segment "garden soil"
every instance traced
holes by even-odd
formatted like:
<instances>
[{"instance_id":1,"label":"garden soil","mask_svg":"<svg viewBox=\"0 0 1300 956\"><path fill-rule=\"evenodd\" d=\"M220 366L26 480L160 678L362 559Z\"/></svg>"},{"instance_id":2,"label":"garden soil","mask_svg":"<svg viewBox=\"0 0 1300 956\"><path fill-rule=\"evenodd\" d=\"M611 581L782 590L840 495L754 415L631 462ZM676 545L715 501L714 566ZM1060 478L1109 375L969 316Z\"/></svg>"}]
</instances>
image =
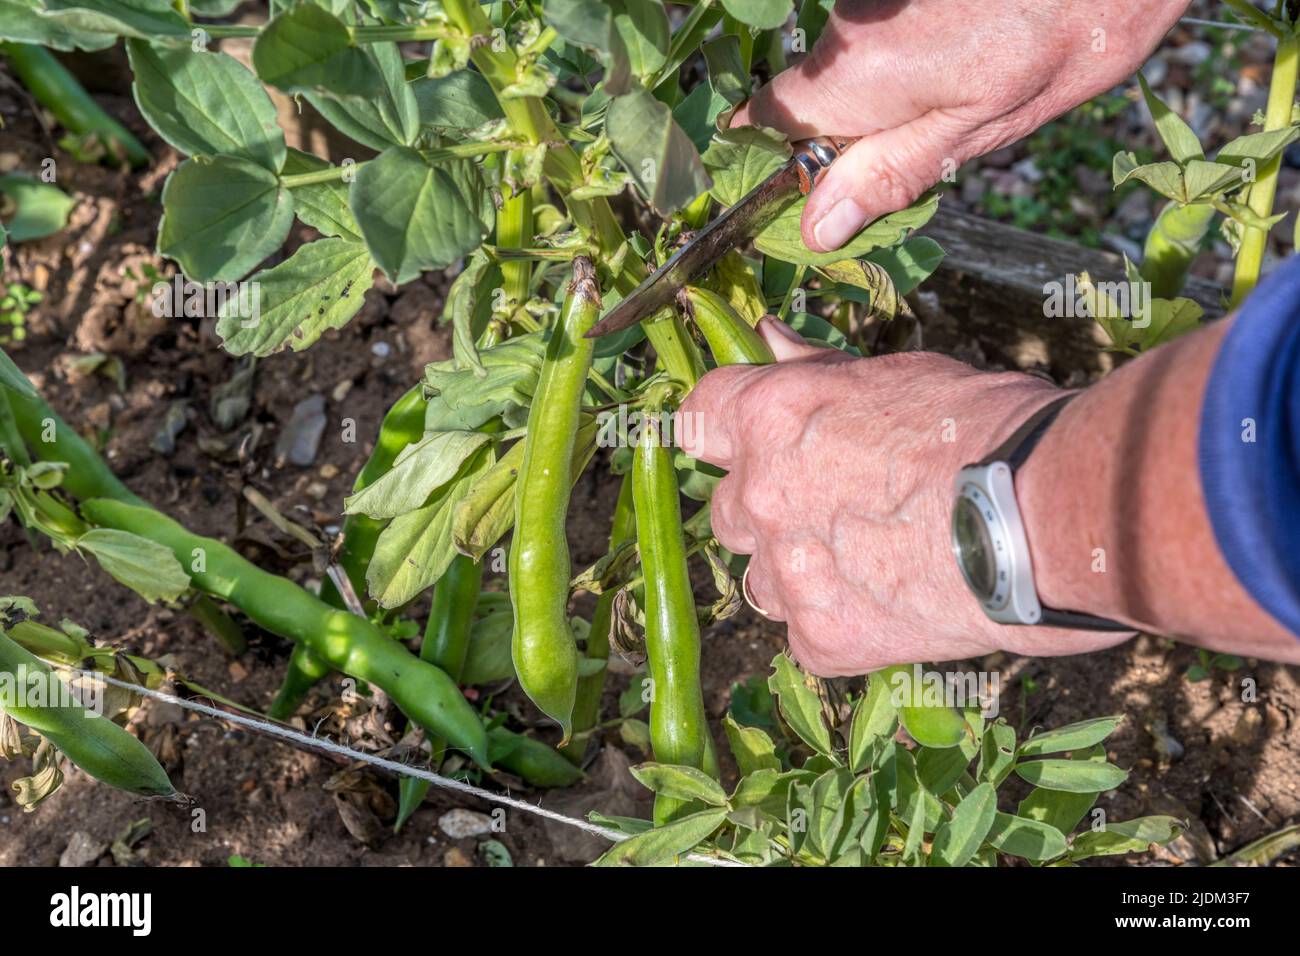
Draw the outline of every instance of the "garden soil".
<instances>
[{"instance_id":1,"label":"garden soil","mask_svg":"<svg viewBox=\"0 0 1300 956\"><path fill-rule=\"evenodd\" d=\"M388 405L420 377L424 364L450 355L450 335L436 323L448 279L435 275L397 291L381 282L352 323L303 352L278 354L256 364L250 389L240 389L246 364L220 350L211 319L155 317L147 302L157 271L172 272L153 251L161 185L177 159L139 120L127 95L99 95L164 161L141 177L76 162L53 143L19 88L0 82L0 170L37 171L44 157L56 157L58 185L80 200L64 233L4 252L3 282L22 282L45 296L29 317L27 341L10 351L60 414L102 443L112 468L137 492L197 532L225 538L258 563L312 587L318 581L307 554L244 503L244 488L259 490L286 516L318 530L339 524L339 510ZM18 808L10 785L28 771L21 765L0 766L0 865L225 866L234 857L265 865L485 866L501 844L516 865L568 865L588 861L601 851L601 840L511 809L501 830L488 829L492 805L436 789L398 835L392 829L397 785L392 778L324 759L176 707L146 701L131 727L160 757L190 803L144 802L98 784L69 765L64 787L32 813ZM1002 713L1021 732L1111 713L1130 718L1107 743L1111 760L1132 771L1127 784L1098 802L1109 820L1166 812L1189 821L1188 834L1167 848L1106 862L1159 865L1209 862L1300 819L1300 692L1295 669L1249 660L1239 670L1192 683L1186 672L1199 661L1193 648L1143 636L1106 652L1074 658L1024 659L1002 654L968 664L1002 675ZM12 520L0 528L0 593L29 595L51 625L68 617L102 640L155 659L232 701L261 711L270 705L291 646L243 621L250 647L232 658L183 611L148 605L81 558L36 547ZM614 731L591 748L586 781L568 791L530 791L506 777L484 783L561 812L649 815L649 796L626 771L648 756ZM783 629L746 612L707 631L703 646L704 690L715 736L738 683L767 676L769 661L784 647ZM367 749L384 752L402 737L400 716L381 701L343 704L343 680L336 675L318 685L296 720ZM598 468L575 487L570 525L574 561L583 567L602 554L618 483ZM310 466L289 464L282 441L299 403L316 395L325 401L324 435ZM514 687L494 699L516 727L553 742L555 736ZM968 359L982 353L929 302L937 332L925 343ZM613 660L604 712L613 714L633 668ZM216 400L239 421L227 431L217 425ZM504 587L503 573L489 570L486 585ZM355 421L355 441L345 442L345 418ZM1243 701L1242 681L1254 688L1254 700ZM1294 851L1274 862L1295 865Z\"/></svg>"}]
</instances>

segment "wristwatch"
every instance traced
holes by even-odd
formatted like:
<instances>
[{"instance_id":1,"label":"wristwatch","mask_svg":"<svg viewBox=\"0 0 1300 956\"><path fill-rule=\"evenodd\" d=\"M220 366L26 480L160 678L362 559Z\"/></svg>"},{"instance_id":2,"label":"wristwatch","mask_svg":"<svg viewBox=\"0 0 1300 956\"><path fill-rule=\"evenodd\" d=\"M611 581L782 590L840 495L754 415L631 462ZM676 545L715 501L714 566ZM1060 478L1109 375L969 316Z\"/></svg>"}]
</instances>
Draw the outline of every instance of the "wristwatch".
<instances>
[{"instance_id":1,"label":"wristwatch","mask_svg":"<svg viewBox=\"0 0 1300 956\"><path fill-rule=\"evenodd\" d=\"M1047 626L1102 631L1134 631L1129 625L1087 614L1043 607L1037 594L1027 536L1015 494L1014 476L1065 405L1075 396L1073 392L1048 403L1027 420L1009 438L982 461L962 468L958 473L952 523L952 548L964 579L988 617L999 623Z\"/></svg>"}]
</instances>

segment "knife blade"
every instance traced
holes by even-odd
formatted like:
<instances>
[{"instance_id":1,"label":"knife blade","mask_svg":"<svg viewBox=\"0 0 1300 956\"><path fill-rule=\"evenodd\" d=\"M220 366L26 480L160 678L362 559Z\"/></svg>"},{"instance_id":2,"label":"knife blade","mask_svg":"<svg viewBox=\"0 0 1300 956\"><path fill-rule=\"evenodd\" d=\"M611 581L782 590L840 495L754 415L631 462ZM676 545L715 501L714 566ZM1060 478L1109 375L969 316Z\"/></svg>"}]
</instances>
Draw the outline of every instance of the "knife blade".
<instances>
[{"instance_id":1,"label":"knife blade","mask_svg":"<svg viewBox=\"0 0 1300 956\"><path fill-rule=\"evenodd\" d=\"M791 158L743 197L700 230L630 294L612 307L585 335L592 339L623 330L652 315L673 302L679 289L702 274L727 252L754 236L773 220L794 198L807 194L851 140L819 138L799 144Z\"/></svg>"}]
</instances>

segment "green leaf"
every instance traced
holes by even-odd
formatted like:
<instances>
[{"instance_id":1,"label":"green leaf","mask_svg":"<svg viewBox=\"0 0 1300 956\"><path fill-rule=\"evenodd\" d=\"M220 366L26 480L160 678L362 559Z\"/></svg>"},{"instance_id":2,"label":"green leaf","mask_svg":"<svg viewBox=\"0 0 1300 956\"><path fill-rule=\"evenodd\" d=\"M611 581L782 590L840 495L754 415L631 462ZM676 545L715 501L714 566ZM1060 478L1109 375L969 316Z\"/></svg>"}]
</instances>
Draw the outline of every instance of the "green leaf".
<instances>
[{"instance_id":1,"label":"green leaf","mask_svg":"<svg viewBox=\"0 0 1300 956\"><path fill-rule=\"evenodd\" d=\"M708 838L726 819L728 811L724 809L715 809L689 815L665 826L657 827L618 843L592 864L595 866L650 866L669 863L676 857L686 853Z\"/></svg>"},{"instance_id":2,"label":"green leaf","mask_svg":"<svg viewBox=\"0 0 1300 956\"><path fill-rule=\"evenodd\" d=\"M869 676L866 692L854 707L849 738L849 764L854 773L860 773L869 768L876 740L891 738L896 729L896 713L887 682L878 675Z\"/></svg>"},{"instance_id":3,"label":"green leaf","mask_svg":"<svg viewBox=\"0 0 1300 956\"><path fill-rule=\"evenodd\" d=\"M3 349L0 349L0 385L9 388L24 397L33 397L37 396L37 391L21 370L10 358Z\"/></svg>"},{"instance_id":4,"label":"green leaf","mask_svg":"<svg viewBox=\"0 0 1300 956\"><path fill-rule=\"evenodd\" d=\"M478 476L490 466L490 457L480 453L469 460L455 479L444 484L423 507L393 519L379 535L366 576L368 591L381 607L390 608L402 605L436 583L457 553L452 538L452 521L454 505L468 490Z\"/></svg>"},{"instance_id":5,"label":"green leaf","mask_svg":"<svg viewBox=\"0 0 1300 956\"><path fill-rule=\"evenodd\" d=\"M368 45L368 55L373 58L380 77L380 85L375 93L364 99L337 99L309 92L306 98L333 126L354 140L377 151L381 151L392 145L412 145L420 132L419 106L414 91L407 82L401 54L395 42Z\"/></svg>"},{"instance_id":6,"label":"green leaf","mask_svg":"<svg viewBox=\"0 0 1300 956\"><path fill-rule=\"evenodd\" d=\"M702 163L712 179L711 195L724 206L733 205L788 161L793 153L789 143L783 135L773 130L760 127L739 127L717 132L702 156Z\"/></svg>"},{"instance_id":7,"label":"green leaf","mask_svg":"<svg viewBox=\"0 0 1300 956\"><path fill-rule=\"evenodd\" d=\"M743 726L737 723L728 713L723 720L723 725L731 752L736 761L738 769L742 777L764 769L780 771L781 763L775 752L775 745L769 736L758 728Z\"/></svg>"},{"instance_id":8,"label":"green leaf","mask_svg":"<svg viewBox=\"0 0 1300 956\"><path fill-rule=\"evenodd\" d=\"M1162 195L1180 202L1185 202L1185 192L1182 167L1170 160L1147 164L1139 164L1135 153L1129 152L1117 152L1113 158L1112 177L1116 188L1132 178L1143 182Z\"/></svg>"},{"instance_id":9,"label":"green leaf","mask_svg":"<svg viewBox=\"0 0 1300 956\"><path fill-rule=\"evenodd\" d=\"M1242 167L1252 162L1257 165L1263 164L1277 155L1300 137L1300 126L1292 125L1284 128L1243 135L1225 144L1218 152L1215 158L1216 163Z\"/></svg>"},{"instance_id":10,"label":"green leaf","mask_svg":"<svg viewBox=\"0 0 1300 956\"><path fill-rule=\"evenodd\" d=\"M1116 788L1127 778L1128 772L1111 764L1063 759L1046 759L1019 763L1015 767L1016 774L1031 784L1045 789L1079 793L1089 793L1102 792Z\"/></svg>"},{"instance_id":11,"label":"green leaf","mask_svg":"<svg viewBox=\"0 0 1300 956\"><path fill-rule=\"evenodd\" d=\"M1240 185L1243 177L1243 170L1239 167L1222 163L1202 160L1190 160L1184 170L1184 202L1191 202L1200 199L1211 198Z\"/></svg>"},{"instance_id":12,"label":"green leaf","mask_svg":"<svg viewBox=\"0 0 1300 956\"><path fill-rule=\"evenodd\" d=\"M278 125L275 106L257 78L234 58L224 53L196 52L188 46L157 46L134 38L126 43L134 79L133 94L142 114L166 142L185 154L229 155L244 158L273 172L279 171L285 159L285 136Z\"/></svg>"},{"instance_id":13,"label":"green leaf","mask_svg":"<svg viewBox=\"0 0 1300 956\"><path fill-rule=\"evenodd\" d=\"M793 11L793 0L722 0L723 6L728 14L741 22L760 29L775 29L783 26Z\"/></svg>"},{"instance_id":14,"label":"green leaf","mask_svg":"<svg viewBox=\"0 0 1300 956\"><path fill-rule=\"evenodd\" d=\"M1061 831L1049 824L1005 813L998 812L986 839L990 844L1003 853L1035 861L1049 860L1064 854L1067 849L1067 843Z\"/></svg>"},{"instance_id":15,"label":"green leaf","mask_svg":"<svg viewBox=\"0 0 1300 956\"><path fill-rule=\"evenodd\" d=\"M168 0L44 0L43 15L71 29L149 39L164 37L188 37L191 28L189 22L172 8Z\"/></svg>"},{"instance_id":16,"label":"green leaf","mask_svg":"<svg viewBox=\"0 0 1300 956\"><path fill-rule=\"evenodd\" d=\"M928 236L913 236L898 245L872 251L861 258L883 267L891 278L897 295L906 297L937 270L945 255L941 246Z\"/></svg>"},{"instance_id":17,"label":"green leaf","mask_svg":"<svg viewBox=\"0 0 1300 956\"><path fill-rule=\"evenodd\" d=\"M990 782L996 787L1000 785L1013 770L1016 757L1016 730L1001 720L989 725L982 739L980 762L977 772L977 779Z\"/></svg>"},{"instance_id":18,"label":"green leaf","mask_svg":"<svg viewBox=\"0 0 1300 956\"><path fill-rule=\"evenodd\" d=\"M610 104L606 118L606 129L613 151L655 211L664 216L682 208L710 187L710 181L694 145L673 119L670 109L646 90L640 88L615 98Z\"/></svg>"},{"instance_id":19,"label":"green leaf","mask_svg":"<svg viewBox=\"0 0 1300 956\"><path fill-rule=\"evenodd\" d=\"M613 15L613 25L623 43L632 74L643 78L654 74L666 64L670 41L670 29L667 14L660 0L607 0Z\"/></svg>"},{"instance_id":20,"label":"green leaf","mask_svg":"<svg viewBox=\"0 0 1300 956\"><path fill-rule=\"evenodd\" d=\"M453 325L453 353L461 363L482 371L483 367L476 343L490 319L493 309L492 297L496 290L502 288L502 274L498 264L480 248L472 254L461 271L453 281L445 299L441 323Z\"/></svg>"},{"instance_id":21,"label":"green leaf","mask_svg":"<svg viewBox=\"0 0 1300 956\"><path fill-rule=\"evenodd\" d=\"M353 45L349 28L338 18L314 3L300 3L274 17L260 32L253 46L252 60L255 71L263 81L288 93L322 92L340 96L374 97L380 92L383 82L379 69L365 51Z\"/></svg>"},{"instance_id":22,"label":"green leaf","mask_svg":"<svg viewBox=\"0 0 1300 956\"><path fill-rule=\"evenodd\" d=\"M702 771L692 767L653 763L645 763L631 768L632 776L657 795L676 800L689 801L699 801L711 806L721 807L727 805L727 795L718 783Z\"/></svg>"},{"instance_id":23,"label":"green leaf","mask_svg":"<svg viewBox=\"0 0 1300 956\"><path fill-rule=\"evenodd\" d=\"M715 92L707 81L698 85L673 108L673 117L699 151L703 151L707 149L714 134L717 116L728 106L727 101Z\"/></svg>"},{"instance_id":24,"label":"green leaf","mask_svg":"<svg viewBox=\"0 0 1300 956\"><path fill-rule=\"evenodd\" d=\"M1183 832L1184 824L1172 816L1152 816L1116 823L1108 824L1102 829L1085 831L1075 838L1069 849L1069 859L1076 861L1097 856L1116 855L1134 852L1144 852L1153 844L1163 845L1177 838Z\"/></svg>"},{"instance_id":25,"label":"green leaf","mask_svg":"<svg viewBox=\"0 0 1300 956\"><path fill-rule=\"evenodd\" d=\"M410 86L417 102L419 125L440 130L471 131L502 116L500 105L489 83L479 72L463 70L438 78L421 77L411 82Z\"/></svg>"},{"instance_id":26,"label":"green leaf","mask_svg":"<svg viewBox=\"0 0 1300 956\"><path fill-rule=\"evenodd\" d=\"M977 852L993 825L996 812L996 792L992 784L986 782L978 785L957 805L950 819L944 822L936 831L929 859L930 865L937 866L959 867L967 864Z\"/></svg>"},{"instance_id":27,"label":"green leaf","mask_svg":"<svg viewBox=\"0 0 1300 956\"><path fill-rule=\"evenodd\" d=\"M743 61L738 36L727 34L705 43L702 50L708 72L709 82L715 92L731 106L737 105L750 97L750 78Z\"/></svg>"},{"instance_id":28,"label":"green leaf","mask_svg":"<svg viewBox=\"0 0 1300 956\"><path fill-rule=\"evenodd\" d=\"M931 192L925 194L909 207L882 217L868 224L852 239L840 249L826 253L812 253L803 243L800 231L800 219L807 197L802 197L786 207L776 217L755 239L755 245L763 253L792 263L819 266L825 265L847 258L857 258L876 249L896 244L911 231L921 227L934 215L938 204L938 194Z\"/></svg>"},{"instance_id":29,"label":"green leaf","mask_svg":"<svg viewBox=\"0 0 1300 956\"><path fill-rule=\"evenodd\" d=\"M921 747L915 753L918 778L929 792L936 794L946 794L963 775L975 755L975 744L967 738L966 746L939 748Z\"/></svg>"},{"instance_id":30,"label":"green leaf","mask_svg":"<svg viewBox=\"0 0 1300 956\"><path fill-rule=\"evenodd\" d=\"M437 431L406 447L397 456L389 470L367 486L345 499L345 514L362 514L375 519L393 518L421 507L434 490L455 476L464 462L490 440L488 435L475 431Z\"/></svg>"},{"instance_id":31,"label":"green leaf","mask_svg":"<svg viewBox=\"0 0 1300 956\"><path fill-rule=\"evenodd\" d=\"M1021 757L1078 750L1091 747L1107 738L1124 720L1123 714L1086 720L1070 724L1029 737L1020 746L1018 753Z\"/></svg>"},{"instance_id":32,"label":"green leaf","mask_svg":"<svg viewBox=\"0 0 1300 956\"><path fill-rule=\"evenodd\" d=\"M1036 788L1017 807L1017 816L1049 824L1066 836L1075 828L1099 796L1099 792L1083 793L1072 793ZM1071 755L1072 760L1104 763L1106 759L1104 748L1099 744L1090 750L1077 752Z\"/></svg>"},{"instance_id":33,"label":"green leaf","mask_svg":"<svg viewBox=\"0 0 1300 956\"><path fill-rule=\"evenodd\" d=\"M237 280L283 244L293 220L293 201L289 190L281 186L276 174L247 160L229 156L195 157L184 161L168 178L162 193L164 212L157 239L158 253L178 261L188 278L200 281Z\"/></svg>"},{"instance_id":34,"label":"green leaf","mask_svg":"<svg viewBox=\"0 0 1300 956\"><path fill-rule=\"evenodd\" d=\"M471 368L460 368L453 359L426 365L424 383L433 394L427 412L426 429L472 429L499 415L510 421L525 419L536 386L546 347L543 332L514 337L482 352L483 374Z\"/></svg>"},{"instance_id":35,"label":"green leaf","mask_svg":"<svg viewBox=\"0 0 1300 956\"><path fill-rule=\"evenodd\" d=\"M1173 159L1181 164L1193 159L1204 159L1204 154L1199 141L1194 132L1177 114L1173 112L1154 94L1144 76L1139 72L1138 77L1145 100L1152 115L1157 131Z\"/></svg>"},{"instance_id":36,"label":"green leaf","mask_svg":"<svg viewBox=\"0 0 1300 956\"><path fill-rule=\"evenodd\" d=\"M777 655L772 662L774 672L768 679L768 686L772 693L778 697L781 715L788 725L810 746L819 753L829 755L834 751L830 729L823 718L821 700L818 694L809 687L805 676L788 656L783 653Z\"/></svg>"},{"instance_id":37,"label":"green leaf","mask_svg":"<svg viewBox=\"0 0 1300 956\"><path fill-rule=\"evenodd\" d=\"M620 33L614 26L614 9L602 0L547 0L543 8L543 18L546 24L554 28L564 40L595 53L605 67L604 84L605 92L612 96L624 93L628 89L631 70L629 55Z\"/></svg>"},{"instance_id":38,"label":"green leaf","mask_svg":"<svg viewBox=\"0 0 1300 956\"><path fill-rule=\"evenodd\" d=\"M40 239L61 231L66 225L71 210L77 205L77 201L56 187L25 176L15 175L0 175L0 195L13 210L4 222L9 242L20 242Z\"/></svg>"},{"instance_id":39,"label":"green leaf","mask_svg":"<svg viewBox=\"0 0 1300 956\"><path fill-rule=\"evenodd\" d=\"M1193 300L1181 297L1174 299L1153 299L1145 312L1129 325L1128 336L1130 343L1142 351L1146 351L1198 328L1204 313L1203 308Z\"/></svg>"},{"instance_id":40,"label":"green leaf","mask_svg":"<svg viewBox=\"0 0 1300 956\"><path fill-rule=\"evenodd\" d=\"M316 229L325 236L336 237L362 242L361 232L349 205L350 186L341 177L337 180L292 188L294 211L300 221ZM281 172L282 177L320 171L331 167L330 163L313 155L289 148Z\"/></svg>"},{"instance_id":41,"label":"green leaf","mask_svg":"<svg viewBox=\"0 0 1300 956\"><path fill-rule=\"evenodd\" d=\"M495 207L475 161L457 160L431 168L415 150L404 146L391 147L360 168L351 191L350 205L375 260L395 284L403 284L427 269L444 268L477 248L494 225Z\"/></svg>"},{"instance_id":42,"label":"green leaf","mask_svg":"<svg viewBox=\"0 0 1300 956\"><path fill-rule=\"evenodd\" d=\"M366 292L372 285L375 266L365 246L358 241L339 238L325 238L303 245L287 260L252 277L258 291L258 314L254 316L241 315L237 299L227 297L215 328L227 351L234 355L254 354L264 356L286 347L299 351L311 345L327 330L344 326L361 307Z\"/></svg>"},{"instance_id":43,"label":"green leaf","mask_svg":"<svg viewBox=\"0 0 1300 956\"><path fill-rule=\"evenodd\" d=\"M104 569L119 582L130 588L151 603L161 600L174 601L190 587L190 578L169 548L131 532L107 528L94 528L81 535L76 542L77 548L93 555Z\"/></svg>"},{"instance_id":44,"label":"green leaf","mask_svg":"<svg viewBox=\"0 0 1300 956\"><path fill-rule=\"evenodd\" d=\"M68 23L39 14L38 0L0 0L0 38L16 42L32 44L55 50L66 51L76 49L97 50L112 46L117 40L116 34L85 31Z\"/></svg>"}]
</instances>

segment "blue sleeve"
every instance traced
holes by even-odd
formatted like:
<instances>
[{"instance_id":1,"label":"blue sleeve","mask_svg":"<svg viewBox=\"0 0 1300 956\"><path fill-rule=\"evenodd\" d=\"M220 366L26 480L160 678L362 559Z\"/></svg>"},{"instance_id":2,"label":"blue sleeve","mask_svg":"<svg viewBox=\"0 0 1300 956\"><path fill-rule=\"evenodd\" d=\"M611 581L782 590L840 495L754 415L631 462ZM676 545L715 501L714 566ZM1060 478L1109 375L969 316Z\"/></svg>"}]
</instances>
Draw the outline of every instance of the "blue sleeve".
<instances>
[{"instance_id":1,"label":"blue sleeve","mask_svg":"<svg viewBox=\"0 0 1300 956\"><path fill-rule=\"evenodd\" d=\"M1224 557L1243 587L1268 613L1300 638L1300 256L1293 256L1272 272L1247 300L1222 343L1207 384L1199 430L1198 455L1201 482L1213 531Z\"/></svg>"}]
</instances>

